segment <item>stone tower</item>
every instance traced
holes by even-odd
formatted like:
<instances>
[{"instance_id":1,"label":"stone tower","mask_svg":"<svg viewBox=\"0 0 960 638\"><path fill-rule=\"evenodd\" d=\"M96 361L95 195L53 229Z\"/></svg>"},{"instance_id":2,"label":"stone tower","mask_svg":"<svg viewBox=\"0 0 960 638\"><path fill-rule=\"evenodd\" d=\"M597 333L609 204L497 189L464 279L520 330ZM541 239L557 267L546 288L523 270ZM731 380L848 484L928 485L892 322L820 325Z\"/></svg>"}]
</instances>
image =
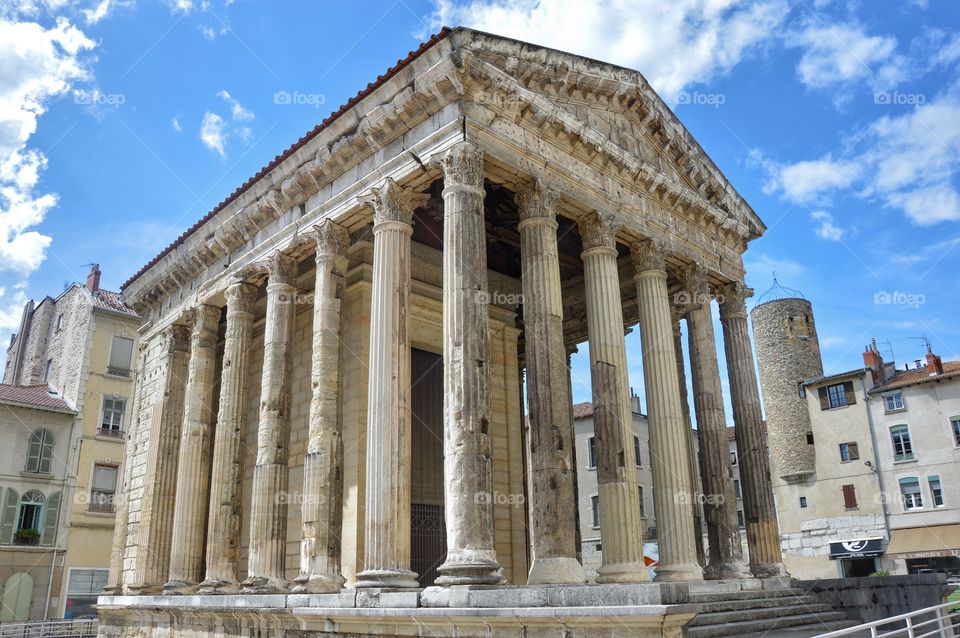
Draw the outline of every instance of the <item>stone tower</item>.
<instances>
[{"instance_id":1,"label":"stone tower","mask_svg":"<svg viewBox=\"0 0 960 638\"><path fill-rule=\"evenodd\" d=\"M805 390L801 382L823 375L822 362L811 303L797 291L781 286L774 277L774 286L759 298L759 302L751 312L767 426L768 442L773 461L773 472L789 483L800 481L815 473L815 460L810 419L806 404Z\"/></svg>"}]
</instances>

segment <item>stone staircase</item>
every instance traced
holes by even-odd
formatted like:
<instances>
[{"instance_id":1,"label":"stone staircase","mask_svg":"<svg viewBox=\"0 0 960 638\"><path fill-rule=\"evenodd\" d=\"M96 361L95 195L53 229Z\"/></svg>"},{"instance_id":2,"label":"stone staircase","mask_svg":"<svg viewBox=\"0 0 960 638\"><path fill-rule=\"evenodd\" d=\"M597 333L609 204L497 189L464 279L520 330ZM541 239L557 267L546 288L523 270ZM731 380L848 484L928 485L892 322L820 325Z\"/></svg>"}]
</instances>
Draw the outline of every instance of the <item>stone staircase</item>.
<instances>
[{"instance_id":1,"label":"stone staircase","mask_svg":"<svg viewBox=\"0 0 960 638\"><path fill-rule=\"evenodd\" d=\"M835 611L828 605L820 603L817 598L796 587L788 586L766 589L742 590L731 582L731 587L727 588L714 586L708 590L691 590L689 604L698 610L698 614L687 627L687 638L716 638L728 636L743 636L755 633L788 630L789 635L804 638L853 626L859 623L847 618L846 614Z\"/></svg>"}]
</instances>

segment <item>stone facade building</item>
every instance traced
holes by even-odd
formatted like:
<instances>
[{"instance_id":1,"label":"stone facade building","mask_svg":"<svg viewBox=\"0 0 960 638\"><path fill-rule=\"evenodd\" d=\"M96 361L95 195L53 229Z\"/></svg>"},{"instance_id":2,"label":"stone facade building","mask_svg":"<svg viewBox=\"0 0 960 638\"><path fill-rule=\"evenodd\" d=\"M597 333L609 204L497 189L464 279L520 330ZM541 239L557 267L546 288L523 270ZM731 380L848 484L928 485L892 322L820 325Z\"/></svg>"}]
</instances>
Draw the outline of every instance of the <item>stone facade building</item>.
<instances>
[{"instance_id":1,"label":"stone facade building","mask_svg":"<svg viewBox=\"0 0 960 638\"><path fill-rule=\"evenodd\" d=\"M54 396L58 408L28 402L33 408L20 426L11 423L13 439L18 442L12 456L2 459L4 506L0 538L0 550L13 554L36 553L37 549L24 546L24 498L32 493L44 520L62 530L55 535L45 530L39 547L49 546L48 556L37 561L31 570L24 571L34 583L30 616L22 620L94 617L94 604L107 579L114 526L114 504L134 390L133 357L140 320L123 302L118 293L100 289L100 268L94 264L85 284L72 284L57 297L26 303L19 331L10 339L3 381L7 393L13 396ZM42 438L37 454L49 448L51 471L40 471L30 450L34 436ZM53 564L53 582L33 572L49 572ZM0 584L22 572L0 575Z\"/></svg>"},{"instance_id":2,"label":"stone facade building","mask_svg":"<svg viewBox=\"0 0 960 638\"><path fill-rule=\"evenodd\" d=\"M746 314L742 253L765 227L648 84L634 71L461 28L441 31L243 185L122 286L127 300L145 318L137 364L142 376L127 457L109 589L99 605L102 635L242 636L257 631L293 636L309 632L405 635L596 635L598 622L618 635L679 635L692 612L672 605L711 578L783 575ZM589 342L603 554L595 585L587 585L578 553L568 352ZM640 357L646 374L653 500L658 522L659 565L654 584L646 581L626 357ZM718 297L739 448L747 452L753 472L743 474L749 566L739 543L711 302ZM698 564L694 453L678 369L678 322L687 321L705 490L710 541L705 569ZM624 330L638 323L643 352L626 352Z\"/></svg>"}]
</instances>

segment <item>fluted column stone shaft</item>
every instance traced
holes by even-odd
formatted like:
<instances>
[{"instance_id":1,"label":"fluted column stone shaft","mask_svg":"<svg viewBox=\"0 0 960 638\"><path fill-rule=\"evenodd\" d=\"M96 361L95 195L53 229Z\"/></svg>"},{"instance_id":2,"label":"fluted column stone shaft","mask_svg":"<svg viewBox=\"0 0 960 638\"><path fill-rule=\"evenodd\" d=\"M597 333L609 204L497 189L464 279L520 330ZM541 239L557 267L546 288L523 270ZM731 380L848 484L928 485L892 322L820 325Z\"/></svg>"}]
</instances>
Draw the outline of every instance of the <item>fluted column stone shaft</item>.
<instances>
[{"instance_id":1,"label":"fluted column stone shaft","mask_svg":"<svg viewBox=\"0 0 960 638\"><path fill-rule=\"evenodd\" d=\"M307 233L316 245L316 269L314 294L311 387L307 448L304 460L304 481L302 499L302 529L300 567L294 592L313 593L333 592L341 589L345 581L341 573L341 540L343 501L343 449L339 402L340 368L340 322L347 264L345 251L350 239L347 230L327 218Z\"/></svg>"},{"instance_id":2,"label":"fluted column stone shaft","mask_svg":"<svg viewBox=\"0 0 960 638\"><path fill-rule=\"evenodd\" d=\"M602 549L602 564L598 571L597 582L641 582L649 579L643 559L643 543L633 439L632 421L616 243L617 226L607 217L598 213L591 213L579 221L584 250L581 254L584 267L588 331L595 433L598 457L597 464L598 495L600 506Z\"/></svg>"},{"instance_id":3,"label":"fluted column stone shaft","mask_svg":"<svg viewBox=\"0 0 960 638\"><path fill-rule=\"evenodd\" d=\"M650 449L660 561L655 581L700 580L703 574L696 557L694 519L695 484L691 480L685 419L681 402L665 269L663 248L652 239L632 244L631 250L635 271L634 281L637 289L645 388L650 436Z\"/></svg>"},{"instance_id":4,"label":"fluted column stone shaft","mask_svg":"<svg viewBox=\"0 0 960 638\"><path fill-rule=\"evenodd\" d=\"M218 323L221 313L220 308L209 305L200 305L194 312L183 418L180 440L173 528L176 536L171 548L168 582L164 586L165 591L171 593L191 593L204 576L204 545L207 521L211 454L211 431L213 427L213 386L215 379L215 359Z\"/></svg>"},{"instance_id":5,"label":"fluted column stone shaft","mask_svg":"<svg viewBox=\"0 0 960 638\"><path fill-rule=\"evenodd\" d=\"M412 216L415 209L427 202L428 196L404 190L390 178L364 198L374 209L374 247L370 322L368 403L367 407L364 568L357 576L355 587L413 588L418 586L415 573L410 570L411 552L410 520L411 468L411 359L409 333Z\"/></svg>"},{"instance_id":6,"label":"fluted column stone shaft","mask_svg":"<svg viewBox=\"0 0 960 638\"><path fill-rule=\"evenodd\" d=\"M786 575L781 552L780 537L771 481L754 359L748 328L746 310L746 299L752 292L741 283L737 282L721 288L720 318L723 330L725 352L735 427L749 556L750 571L759 578Z\"/></svg>"},{"instance_id":7,"label":"fluted column stone shaft","mask_svg":"<svg viewBox=\"0 0 960 638\"><path fill-rule=\"evenodd\" d=\"M207 534L206 576L201 586L201 593L237 593L240 589L238 560L240 549L243 439L247 406L247 381L249 353L252 338L253 308L257 292L256 285L237 280L226 289L226 322L217 424L213 447L213 462L210 491L209 522Z\"/></svg>"},{"instance_id":8,"label":"fluted column stone shaft","mask_svg":"<svg viewBox=\"0 0 960 638\"><path fill-rule=\"evenodd\" d=\"M733 487L730 454L711 308L712 296L707 282L705 269L694 264L685 272L685 287L693 303L687 315L692 378L701 454L701 477L704 495L703 503L708 535L709 553L705 576L711 579L745 578L751 576L744 563L737 516L736 499Z\"/></svg>"},{"instance_id":9,"label":"fluted column stone shaft","mask_svg":"<svg viewBox=\"0 0 960 638\"><path fill-rule=\"evenodd\" d=\"M695 548L697 557L697 562L701 567L706 565L706 558L703 543L702 499L697 468L697 455L692 426L692 416L690 410L682 345L682 337L678 314L675 308L672 313L672 318L674 337L674 344L680 392L680 397L685 427L688 467L690 482L694 487L695 498L693 507Z\"/></svg>"},{"instance_id":10,"label":"fluted column stone shaft","mask_svg":"<svg viewBox=\"0 0 960 638\"><path fill-rule=\"evenodd\" d=\"M163 350L162 378L157 382L159 391L153 401L151 414L146 425L150 430L143 496L136 540L137 551L130 591L143 594L160 593L168 576L178 471L178 459L190 354L190 326L174 324L164 329L160 337Z\"/></svg>"},{"instance_id":11,"label":"fluted column stone shaft","mask_svg":"<svg viewBox=\"0 0 960 638\"><path fill-rule=\"evenodd\" d=\"M563 307L560 277L556 214L557 194L536 183L517 196L520 219L518 227L520 234L528 412L530 424L531 524L532 563L527 584L556 584L585 582L584 568L578 560L576 489L576 473L574 465L574 443L568 359L563 332Z\"/></svg>"},{"instance_id":12,"label":"fluted column stone shaft","mask_svg":"<svg viewBox=\"0 0 960 638\"><path fill-rule=\"evenodd\" d=\"M256 459L253 475L248 571L242 591L246 593L275 593L287 591L288 585L285 574L288 498L289 425L291 405L292 344L294 325L296 289L294 283L296 264L290 256L277 250L262 267L267 274L264 344Z\"/></svg>"},{"instance_id":13,"label":"fluted column stone shaft","mask_svg":"<svg viewBox=\"0 0 960 638\"><path fill-rule=\"evenodd\" d=\"M491 584L503 582L494 547L493 490L490 423L490 382L488 296L484 210L483 151L468 141L461 141L445 153L441 161L444 174L443 292L444 392L444 463L447 554L436 581L440 585Z\"/></svg>"}]
</instances>

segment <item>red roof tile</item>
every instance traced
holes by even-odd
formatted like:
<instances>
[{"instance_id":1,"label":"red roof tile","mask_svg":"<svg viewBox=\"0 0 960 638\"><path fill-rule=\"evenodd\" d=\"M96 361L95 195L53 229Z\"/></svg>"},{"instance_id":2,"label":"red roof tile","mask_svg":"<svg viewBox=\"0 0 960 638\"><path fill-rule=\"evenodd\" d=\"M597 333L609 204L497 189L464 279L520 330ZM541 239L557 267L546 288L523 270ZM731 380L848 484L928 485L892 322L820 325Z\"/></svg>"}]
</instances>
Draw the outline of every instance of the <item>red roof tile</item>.
<instances>
[{"instance_id":1,"label":"red roof tile","mask_svg":"<svg viewBox=\"0 0 960 638\"><path fill-rule=\"evenodd\" d=\"M120 293L100 289L92 293L94 306L113 311L120 312L136 316L136 314L133 310L126 306Z\"/></svg>"},{"instance_id":2,"label":"red roof tile","mask_svg":"<svg viewBox=\"0 0 960 638\"><path fill-rule=\"evenodd\" d=\"M19 385L0 384L0 403L14 403L55 410L73 412L73 408L58 395L51 392L48 386L44 384L19 386Z\"/></svg>"},{"instance_id":3,"label":"red roof tile","mask_svg":"<svg viewBox=\"0 0 960 638\"><path fill-rule=\"evenodd\" d=\"M334 122L341 116L399 72L418 57L452 32L451 28L443 27L440 31L402 59L357 94L281 154L276 157L202 218L194 224L122 285L121 290L126 289L129 285L183 242L203 225L241 195L249 188Z\"/></svg>"},{"instance_id":4,"label":"red roof tile","mask_svg":"<svg viewBox=\"0 0 960 638\"><path fill-rule=\"evenodd\" d=\"M578 403L573 405L573 415L575 419L583 418L589 416L593 414L593 402L584 402L582 403Z\"/></svg>"},{"instance_id":5,"label":"red roof tile","mask_svg":"<svg viewBox=\"0 0 960 638\"><path fill-rule=\"evenodd\" d=\"M931 376L928 372L926 366L906 371L897 371L894 377L885 384L869 391L872 393L885 391L917 384L929 381L935 381L952 378L960 376L960 361L947 361L943 363L943 373Z\"/></svg>"}]
</instances>

